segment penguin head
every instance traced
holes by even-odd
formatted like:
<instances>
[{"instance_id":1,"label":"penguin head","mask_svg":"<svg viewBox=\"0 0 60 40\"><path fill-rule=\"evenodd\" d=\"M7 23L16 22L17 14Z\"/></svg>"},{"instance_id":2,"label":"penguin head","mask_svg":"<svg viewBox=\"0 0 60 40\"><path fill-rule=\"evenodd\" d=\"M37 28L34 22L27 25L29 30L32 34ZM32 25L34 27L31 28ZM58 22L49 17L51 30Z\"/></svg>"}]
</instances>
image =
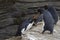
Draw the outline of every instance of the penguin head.
<instances>
[{"instance_id":1,"label":"penguin head","mask_svg":"<svg viewBox=\"0 0 60 40\"><path fill-rule=\"evenodd\" d=\"M48 5L45 5L44 8L46 11L48 9Z\"/></svg>"},{"instance_id":2,"label":"penguin head","mask_svg":"<svg viewBox=\"0 0 60 40\"><path fill-rule=\"evenodd\" d=\"M36 11L40 12L41 15L44 10L44 8L41 8Z\"/></svg>"}]
</instances>

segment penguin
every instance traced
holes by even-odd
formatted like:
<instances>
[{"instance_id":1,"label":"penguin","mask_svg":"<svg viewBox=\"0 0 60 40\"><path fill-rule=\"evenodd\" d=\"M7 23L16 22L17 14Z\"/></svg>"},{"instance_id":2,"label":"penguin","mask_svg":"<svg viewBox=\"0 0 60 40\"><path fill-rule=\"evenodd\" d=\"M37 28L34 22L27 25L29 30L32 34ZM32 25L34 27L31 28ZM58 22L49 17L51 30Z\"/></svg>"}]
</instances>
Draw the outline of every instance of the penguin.
<instances>
[{"instance_id":1,"label":"penguin","mask_svg":"<svg viewBox=\"0 0 60 40\"><path fill-rule=\"evenodd\" d=\"M51 5L46 5L44 6L45 10L48 10L51 14L55 22L54 24L57 24L58 20L58 14L55 8L56 7L54 7Z\"/></svg>"},{"instance_id":2,"label":"penguin","mask_svg":"<svg viewBox=\"0 0 60 40\"><path fill-rule=\"evenodd\" d=\"M45 31L50 31L50 34L53 34L54 24L54 20L50 12L42 8L41 8L37 10L39 11L38 12L41 14L43 14L43 18L45 26L44 24L44 30L42 32L43 35Z\"/></svg>"},{"instance_id":3,"label":"penguin","mask_svg":"<svg viewBox=\"0 0 60 40\"><path fill-rule=\"evenodd\" d=\"M25 32L25 31L29 30L32 26L34 22L32 19L27 19L21 24L23 25L19 25L18 29L15 36L22 36Z\"/></svg>"}]
</instances>

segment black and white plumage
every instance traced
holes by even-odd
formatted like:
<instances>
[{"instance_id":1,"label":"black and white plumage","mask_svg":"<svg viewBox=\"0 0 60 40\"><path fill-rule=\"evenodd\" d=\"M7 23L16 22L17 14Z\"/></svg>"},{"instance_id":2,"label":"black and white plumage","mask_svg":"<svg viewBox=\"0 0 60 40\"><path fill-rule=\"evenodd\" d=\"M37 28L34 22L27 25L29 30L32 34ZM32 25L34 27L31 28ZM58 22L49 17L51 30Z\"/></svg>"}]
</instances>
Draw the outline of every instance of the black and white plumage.
<instances>
[{"instance_id":1,"label":"black and white plumage","mask_svg":"<svg viewBox=\"0 0 60 40\"><path fill-rule=\"evenodd\" d=\"M58 20L58 14L55 8L56 7L54 7L50 5L45 5L44 8L50 12L55 22L54 24L57 24Z\"/></svg>"},{"instance_id":2,"label":"black and white plumage","mask_svg":"<svg viewBox=\"0 0 60 40\"><path fill-rule=\"evenodd\" d=\"M32 19L26 19L22 24L21 26L20 24L16 33L16 36L22 36L20 35L24 34L25 31L29 30L32 26L34 22Z\"/></svg>"},{"instance_id":3,"label":"black and white plumage","mask_svg":"<svg viewBox=\"0 0 60 40\"><path fill-rule=\"evenodd\" d=\"M51 32L49 33L53 33L54 25L54 20L50 12L46 10L42 9L38 9L38 12L40 12L40 14L43 14L43 18L45 25L44 24L44 29L42 33L43 33L47 30Z\"/></svg>"}]
</instances>

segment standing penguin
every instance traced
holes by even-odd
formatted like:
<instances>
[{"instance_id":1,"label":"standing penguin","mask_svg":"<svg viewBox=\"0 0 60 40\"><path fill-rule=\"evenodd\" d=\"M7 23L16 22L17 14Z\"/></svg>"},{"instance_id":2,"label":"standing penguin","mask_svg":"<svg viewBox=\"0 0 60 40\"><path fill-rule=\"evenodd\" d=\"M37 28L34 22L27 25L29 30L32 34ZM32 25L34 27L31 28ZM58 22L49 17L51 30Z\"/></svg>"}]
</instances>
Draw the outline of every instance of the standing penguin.
<instances>
[{"instance_id":1,"label":"standing penguin","mask_svg":"<svg viewBox=\"0 0 60 40\"><path fill-rule=\"evenodd\" d=\"M37 12L40 12L40 14L43 14L43 18L45 25L44 24L44 29L42 33L43 33L47 30L51 32L50 33L51 35L53 33L54 25L54 20L50 12L41 8L37 10L39 11Z\"/></svg>"},{"instance_id":2,"label":"standing penguin","mask_svg":"<svg viewBox=\"0 0 60 40\"><path fill-rule=\"evenodd\" d=\"M44 8L50 12L55 22L54 24L57 24L58 20L58 14L55 8L55 7L47 5L45 5Z\"/></svg>"},{"instance_id":3,"label":"standing penguin","mask_svg":"<svg viewBox=\"0 0 60 40\"><path fill-rule=\"evenodd\" d=\"M21 26L20 24L16 33L16 36L22 36L20 35L24 34L25 31L30 29L32 26L34 22L32 19L26 19L22 24Z\"/></svg>"}]
</instances>

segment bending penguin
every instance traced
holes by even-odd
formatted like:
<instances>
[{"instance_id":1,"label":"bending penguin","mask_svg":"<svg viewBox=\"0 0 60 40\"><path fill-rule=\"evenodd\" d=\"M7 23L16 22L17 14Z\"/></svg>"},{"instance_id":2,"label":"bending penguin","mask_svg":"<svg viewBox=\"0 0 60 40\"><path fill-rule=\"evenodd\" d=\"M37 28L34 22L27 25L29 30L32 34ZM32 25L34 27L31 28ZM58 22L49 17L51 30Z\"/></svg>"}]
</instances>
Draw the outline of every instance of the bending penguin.
<instances>
[{"instance_id":1,"label":"bending penguin","mask_svg":"<svg viewBox=\"0 0 60 40\"><path fill-rule=\"evenodd\" d=\"M45 10L48 10L51 14L55 22L54 24L57 24L58 20L58 14L55 8L56 7L54 7L50 5L46 5L44 6Z\"/></svg>"},{"instance_id":2,"label":"bending penguin","mask_svg":"<svg viewBox=\"0 0 60 40\"><path fill-rule=\"evenodd\" d=\"M43 14L43 18L45 26L44 24L44 31L43 29L42 34L46 31L50 31L50 34L53 34L54 24L54 20L50 12L42 8L38 9L38 12L41 14Z\"/></svg>"},{"instance_id":3,"label":"bending penguin","mask_svg":"<svg viewBox=\"0 0 60 40\"><path fill-rule=\"evenodd\" d=\"M32 26L34 22L32 19L27 19L21 24L23 25L19 25L18 29L15 36L22 36L20 35L24 34L25 31L29 30Z\"/></svg>"}]
</instances>

